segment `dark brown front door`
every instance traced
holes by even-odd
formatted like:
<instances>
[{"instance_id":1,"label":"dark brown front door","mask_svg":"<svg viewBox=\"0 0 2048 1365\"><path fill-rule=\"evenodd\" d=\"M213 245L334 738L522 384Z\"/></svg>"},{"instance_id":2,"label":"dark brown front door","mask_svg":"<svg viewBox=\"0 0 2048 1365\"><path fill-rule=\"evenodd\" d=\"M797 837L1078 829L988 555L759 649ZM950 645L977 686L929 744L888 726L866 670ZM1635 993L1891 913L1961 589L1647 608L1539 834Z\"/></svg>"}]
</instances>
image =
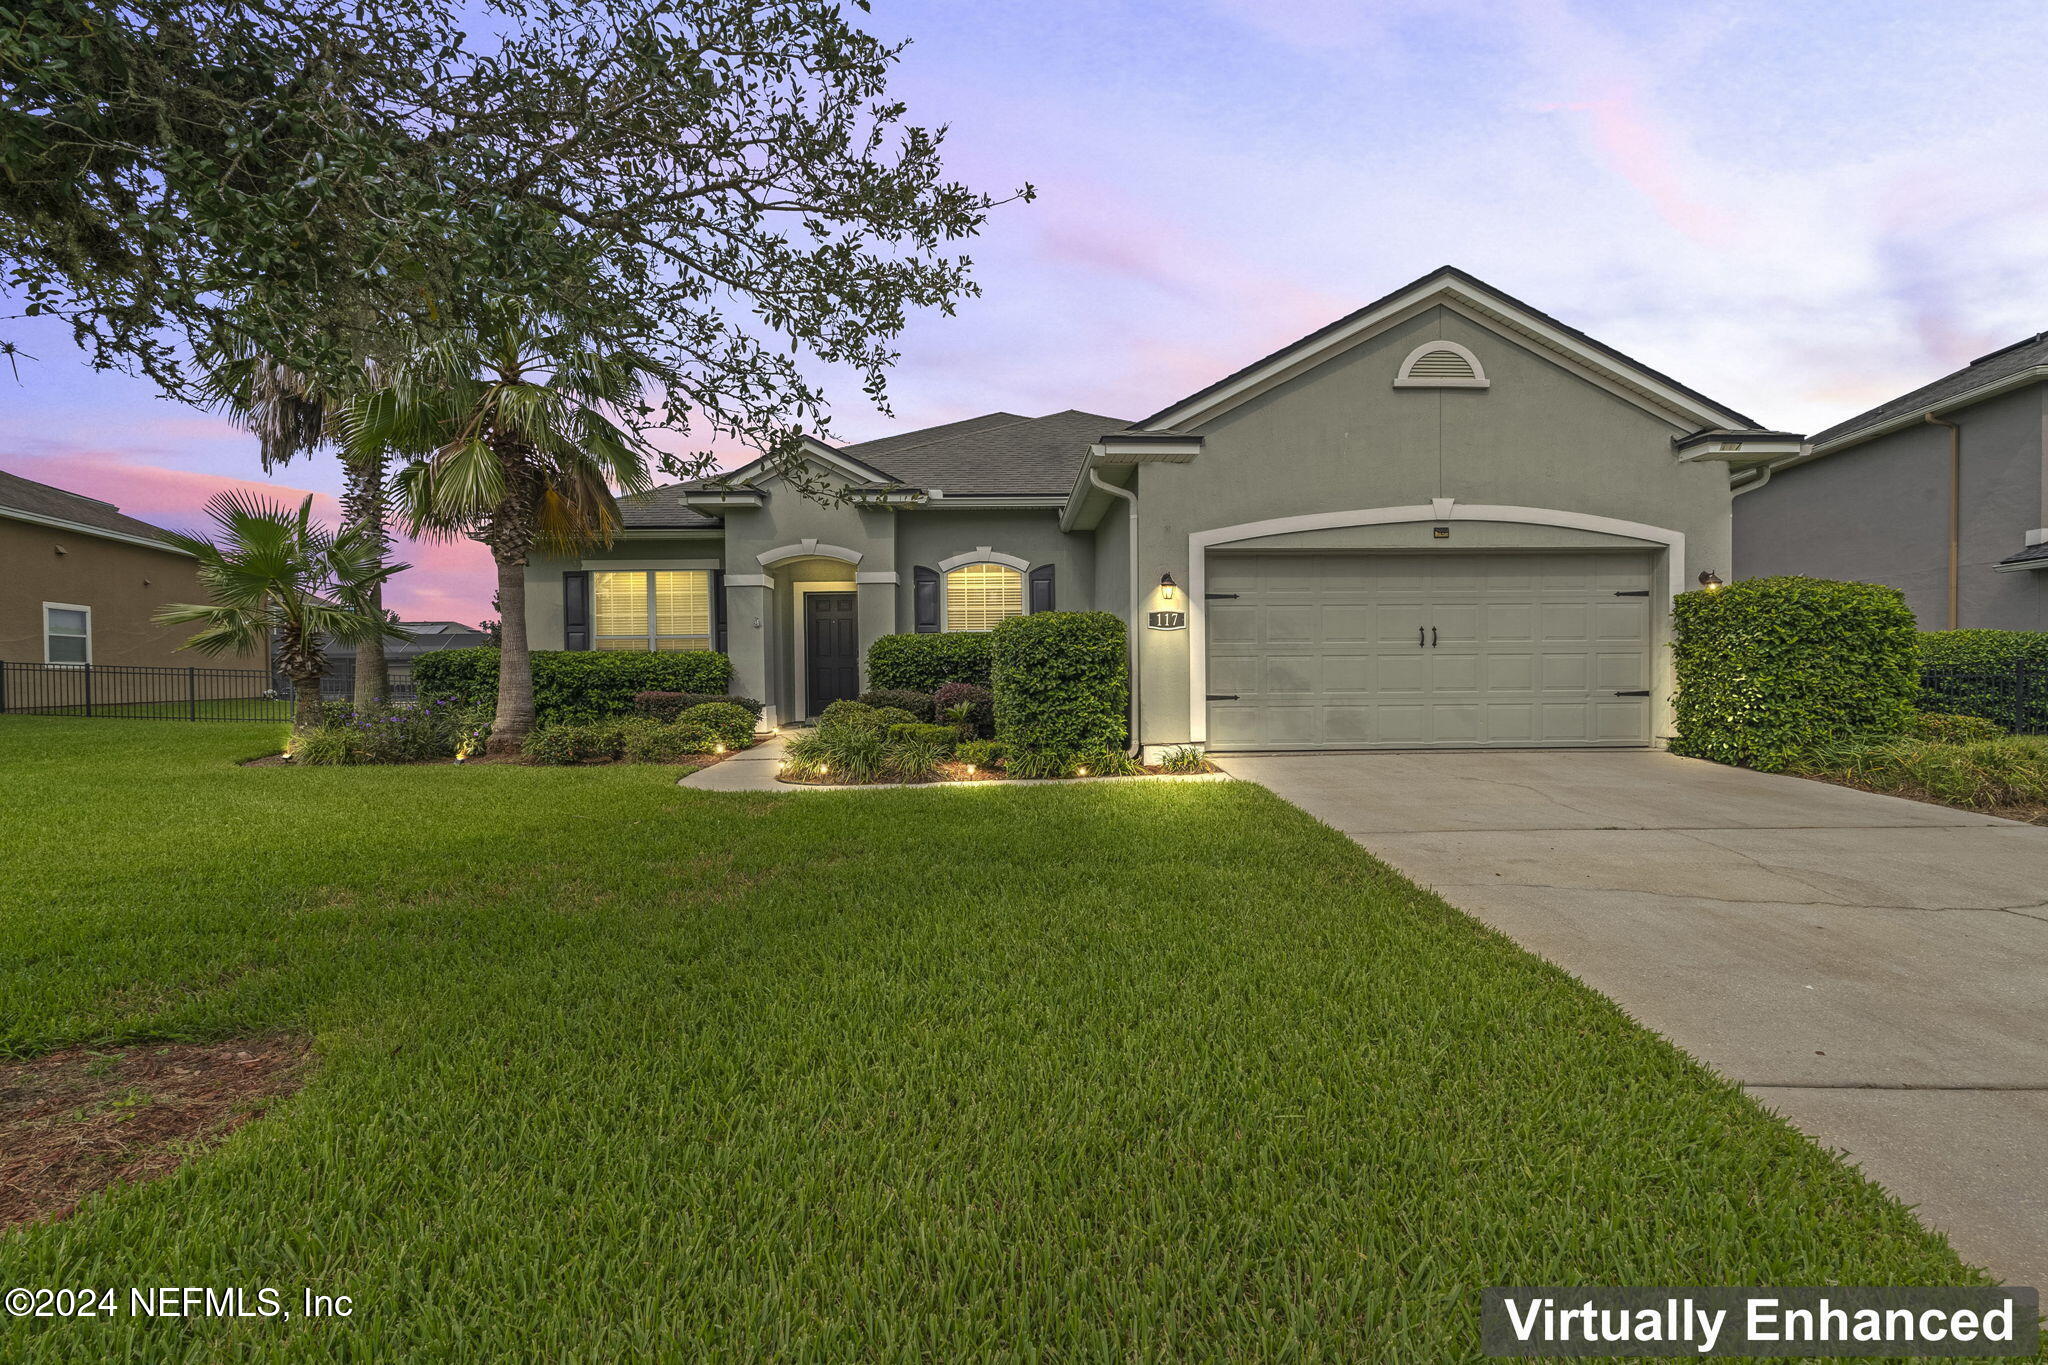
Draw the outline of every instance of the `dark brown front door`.
<instances>
[{"instance_id":1,"label":"dark brown front door","mask_svg":"<svg viewBox=\"0 0 2048 1365\"><path fill-rule=\"evenodd\" d=\"M834 701L858 697L858 648L855 592L812 592L804 596L805 685L808 715L815 715Z\"/></svg>"}]
</instances>

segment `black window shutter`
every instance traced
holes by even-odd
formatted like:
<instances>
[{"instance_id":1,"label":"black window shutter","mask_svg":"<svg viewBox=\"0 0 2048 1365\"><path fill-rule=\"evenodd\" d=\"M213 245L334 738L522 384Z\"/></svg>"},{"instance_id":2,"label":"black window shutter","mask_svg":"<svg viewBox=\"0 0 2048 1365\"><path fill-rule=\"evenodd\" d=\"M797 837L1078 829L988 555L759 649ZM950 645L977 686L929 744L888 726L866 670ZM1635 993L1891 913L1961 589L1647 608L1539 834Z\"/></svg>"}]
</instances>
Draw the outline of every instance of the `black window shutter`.
<instances>
[{"instance_id":1,"label":"black window shutter","mask_svg":"<svg viewBox=\"0 0 2048 1365\"><path fill-rule=\"evenodd\" d=\"M724 593L724 570L711 570L710 582L711 611L713 623L713 650L722 653L727 652L728 643L726 603Z\"/></svg>"},{"instance_id":2,"label":"black window shutter","mask_svg":"<svg viewBox=\"0 0 2048 1365\"><path fill-rule=\"evenodd\" d=\"M1055 568L1050 563L1031 570L1029 574L1029 612L1034 613L1054 610L1055 599L1054 594Z\"/></svg>"},{"instance_id":3,"label":"black window shutter","mask_svg":"<svg viewBox=\"0 0 2048 1365\"><path fill-rule=\"evenodd\" d=\"M575 571L562 574L564 615L564 648L574 651L591 649L590 628L590 588L588 571Z\"/></svg>"},{"instance_id":4,"label":"black window shutter","mask_svg":"<svg viewBox=\"0 0 2048 1365\"><path fill-rule=\"evenodd\" d=\"M915 626L916 633L937 633L940 629L940 603L941 581L939 573L934 569L924 566L917 566L913 569Z\"/></svg>"}]
</instances>

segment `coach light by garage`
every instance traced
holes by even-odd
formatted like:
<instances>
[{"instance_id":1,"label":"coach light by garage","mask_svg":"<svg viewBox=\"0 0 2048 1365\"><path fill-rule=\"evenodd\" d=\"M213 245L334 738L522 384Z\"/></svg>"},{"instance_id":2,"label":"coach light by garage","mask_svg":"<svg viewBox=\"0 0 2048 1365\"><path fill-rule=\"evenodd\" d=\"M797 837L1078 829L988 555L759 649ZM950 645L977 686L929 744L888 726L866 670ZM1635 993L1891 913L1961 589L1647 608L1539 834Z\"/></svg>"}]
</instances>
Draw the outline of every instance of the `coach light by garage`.
<instances>
[{"instance_id":1,"label":"coach light by garage","mask_svg":"<svg viewBox=\"0 0 2048 1365\"><path fill-rule=\"evenodd\" d=\"M1698 575L1698 581L1702 588L1710 592L1717 591L1724 586L1723 581L1710 567Z\"/></svg>"},{"instance_id":2,"label":"coach light by garage","mask_svg":"<svg viewBox=\"0 0 2048 1365\"><path fill-rule=\"evenodd\" d=\"M1178 586L1170 571L1163 574L1160 580L1160 588L1162 599L1166 601L1171 601L1175 599Z\"/></svg>"}]
</instances>

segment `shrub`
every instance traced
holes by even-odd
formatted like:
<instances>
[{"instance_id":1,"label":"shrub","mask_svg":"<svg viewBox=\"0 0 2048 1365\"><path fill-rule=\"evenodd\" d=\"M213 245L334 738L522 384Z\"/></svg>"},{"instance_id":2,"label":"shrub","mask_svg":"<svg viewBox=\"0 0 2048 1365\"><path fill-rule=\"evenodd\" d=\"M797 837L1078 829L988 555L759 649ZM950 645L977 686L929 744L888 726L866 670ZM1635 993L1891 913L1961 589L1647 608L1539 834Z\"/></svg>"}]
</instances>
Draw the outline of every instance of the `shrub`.
<instances>
[{"instance_id":1,"label":"shrub","mask_svg":"<svg viewBox=\"0 0 2048 1365\"><path fill-rule=\"evenodd\" d=\"M992 733L994 721L992 694L989 689L970 683L949 683L939 689L933 698L933 719L938 722L959 725L969 737L986 737Z\"/></svg>"},{"instance_id":2,"label":"shrub","mask_svg":"<svg viewBox=\"0 0 2048 1365\"><path fill-rule=\"evenodd\" d=\"M1998 738L2006 732L1998 724L1974 715L1966 715L1920 712L1911 717L1905 732L1907 737L1918 740L1953 743L1969 743Z\"/></svg>"},{"instance_id":3,"label":"shrub","mask_svg":"<svg viewBox=\"0 0 2048 1365\"><path fill-rule=\"evenodd\" d=\"M757 720L753 713L735 703L719 701L701 704L682 713L679 720L699 726L729 748L744 748L751 743Z\"/></svg>"},{"instance_id":4,"label":"shrub","mask_svg":"<svg viewBox=\"0 0 2048 1365\"><path fill-rule=\"evenodd\" d=\"M991 635L987 633L958 632L899 634L880 637L870 645L867 657L869 684L876 689L903 689L929 695L948 682L966 682L988 687L991 680Z\"/></svg>"},{"instance_id":5,"label":"shrub","mask_svg":"<svg viewBox=\"0 0 2048 1365\"><path fill-rule=\"evenodd\" d=\"M834 725L859 725L872 727L880 723L875 720L875 708L861 702L841 699L828 704L818 716L817 722L820 727Z\"/></svg>"},{"instance_id":6,"label":"shrub","mask_svg":"<svg viewBox=\"0 0 2048 1365\"><path fill-rule=\"evenodd\" d=\"M1027 754L1044 755L1048 767L1059 766L1054 759L1065 759L1070 767L1092 756L1121 751L1126 740L1128 692L1125 622L1107 612L1045 612L1005 619L991 633L994 642L993 697L996 734L1011 747L1010 771L1017 773Z\"/></svg>"},{"instance_id":7,"label":"shrub","mask_svg":"<svg viewBox=\"0 0 2048 1365\"><path fill-rule=\"evenodd\" d=\"M744 707L750 711L757 720L764 713L764 703L753 698L706 693L657 691L646 691L635 694L632 699L632 709L635 714L665 721L672 721L691 708L709 703L727 703Z\"/></svg>"},{"instance_id":8,"label":"shrub","mask_svg":"<svg viewBox=\"0 0 2048 1365\"><path fill-rule=\"evenodd\" d=\"M957 744L954 754L956 761L980 768L995 768L1002 765L1007 754L1007 746L998 741L990 740L971 740Z\"/></svg>"},{"instance_id":9,"label":"shrub","mask_svg":"<svg viewBox=\"0 0 2048 1365\"><path fill-rule=\"evenodd\" d=\"M887 775L887 754L891 741L880 728L872 725L841 725L820 726L792 740L787 747L785 762L799 776L822 776L836 782L869 783L883 780Z\"/></svg>"},{"instance_id":10,"label":"shrub","mask_svg":"<svg viewBox=\"0 0 2048 1365\"><path fill-rule=\"evenodd\" d=\"M953 726L921 723L896 723L887 727L887 732L891 739L897 741L909 741L937 746L942 755L951 754L959 742L959 733Z\"/></svg>"},{"instance_id":11,"label":"shrub","mask_svg":"<svg viewBox=\"0 0 2048 1365\"><path fill-rule=\"evenodd\" d=\"M630 731L626 736L621 755L627 762L664 763L710 752L718 741L710 730L700 724L687 720L668 723L662 723Z\"/></svg>"},{"instance_id":12,"label":"shrub","mask_svg":"<svg viewBox=\"0 0 2048 1365\"><path fill-rule=\"evenodd\" d=\"M885 729L895 725L923 723L911 712L897 707L880 707L873 710L867 722Z\"/></svg>"},{"instance_id":13,"label":"shrub","mask_svg":"<svg viewBox=\"0 0 2048 1365\"><path fill-rule=\"evenodd\" d=\"M1208 771L1209 765L1204 753L1200 748L1191 745L1178 747L1168 750L1162 755L1160 768L1167 773L1196 773Z\"/></svg>"},{"instance_id":14,"label":"shrub","mask_svg":"<svg viewBox=\"0 0 2048 1365\"><path fill-rule=\"evenodd\" d=\"M360 709L345 700L322 703L323 725L292 745L294 760L314 765L395 763L425 761L474 751L488 731L489 717L446 697L426 701Z\"/></svg>"},{"instance_id":15,"label":"shrub","mask_svg":"<svg viewBox=\"0 0 2048 1365\"><path fill-rule=\"evenodd\" d=\"M536 715L540 724L574 724L629 713L636 693L658 690L699 693L722 697L731 681L731 663L725 655L710 651L644 652L578 651L535 651L532 655ZM490 646L425 653L413 663L414 683L423 699L447 695L473 706L493 707L496 700L498 651Z\"/></svg>"},{"instance_id":16,"label":"shrub","mask_svg":"<svg viewBox=\"0 0 2048 1365\"><path fill-rule=\"evenodd\" d=\"M883 771L890 780L901 782L923 782L935 776L947 755L947 748L924 739L899 737L892 740L883 752Z\"/></svg>"},{"instance_id":17,"label":"shrub","mask_svg":"<svg viewBox=\"0 0 2048 1365\"><path fill-rule=\"evenodd\" d=\"M2009 736L1963 744L1900 738L1842 742L1796 758L1792 770L1804 775L1826 777L1879 791L1923 798L1958 806L1983 809L2048 805L2048 737Z\"/></svg>"},{"instance_id":18,"label":"shrub","mask_svg":"<svg viewBox=\"0 0 2048 1365\"><path fill-rule=\"evenodd\" d=\"M2048 731L2048 631L1967 630L1922 632L1919 637L1923 666L1920 706L1926 710L1983 717L2015 731Z\"/></svg>"},{"instance_id":19,"label":"shrub","mask_svg":"<svg viewBox=\"0 0 2048 1365\"><path fill-rule=\"evenodd\" d=\"M933 720L933 697L930 693L898 688L878 688L862 693L859 699L861 703L878 709L895 708L910 713L915 720L922 722Z\"/></svg>"},{"instance_id":20,"label":"shrub","mask_svg":"<svg viewBox=\"0 0 2048 1365\"><path fill-rule=\"evenodd\" d=\"M1913 617L1898 589L1793 576L1741 580L1720 590L1684 592L1674 602L1677 731L1672 752L1770 771L1782 770L1804 753L1867 734L1898 734L1906 728L1918 684L1919 655Z\"/></svg>"},{"instance_id":21,"label":"shrub","mask_svg":"<svg viewBox=\"0 0 2048 1365\"><path fill-rule=\"evenodd\" d=\"M659 723L642 717L543 727L531 733L524 744L524 752L530 762L555 765L621 760L628 748L662 727Z\"/></svg>"}]
</instances>

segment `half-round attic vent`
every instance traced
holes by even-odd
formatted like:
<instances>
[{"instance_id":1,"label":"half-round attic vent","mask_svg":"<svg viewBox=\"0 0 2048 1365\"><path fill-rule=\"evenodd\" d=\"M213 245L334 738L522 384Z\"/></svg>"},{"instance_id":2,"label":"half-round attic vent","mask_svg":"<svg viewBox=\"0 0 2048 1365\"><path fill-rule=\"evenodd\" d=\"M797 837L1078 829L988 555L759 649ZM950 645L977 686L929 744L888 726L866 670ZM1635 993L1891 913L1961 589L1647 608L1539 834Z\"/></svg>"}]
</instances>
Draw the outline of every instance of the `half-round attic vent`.
<instances>
[{"instance_id":1,"label":"half-round attic vent","mask_svg":"<svg viewBox=\"0 0 2048 1365\"><path fill-rule=\"evenodd\" d=\"M1477 358L1467 347L1455 342L1435 341L1426 343L1411 351L1400 367L1395 382L1395 387L1439 387L1488 388L1488 381Z\"/></svg>"}]
</instances>

